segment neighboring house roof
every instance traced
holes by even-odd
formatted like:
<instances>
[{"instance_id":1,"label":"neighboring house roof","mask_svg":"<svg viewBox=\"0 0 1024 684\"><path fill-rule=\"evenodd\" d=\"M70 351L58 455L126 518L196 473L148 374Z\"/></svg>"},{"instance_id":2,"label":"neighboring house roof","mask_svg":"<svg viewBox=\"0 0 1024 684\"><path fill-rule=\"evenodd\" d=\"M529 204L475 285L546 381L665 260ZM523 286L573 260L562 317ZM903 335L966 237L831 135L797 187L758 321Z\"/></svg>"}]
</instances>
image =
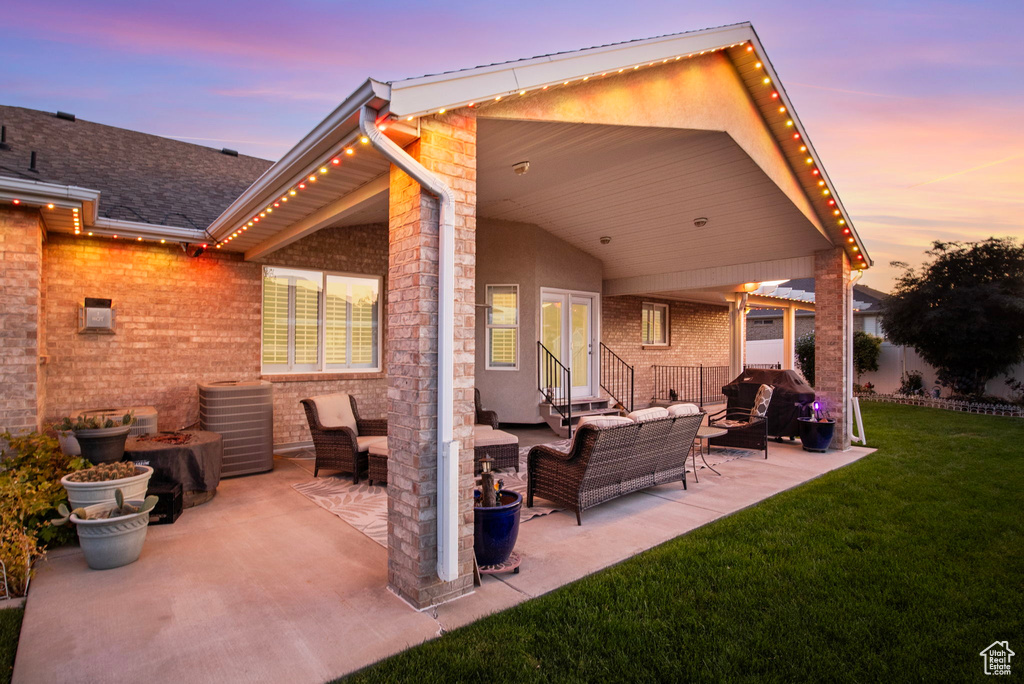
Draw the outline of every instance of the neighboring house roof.
<instances>
[{"instance_id":1,"label":"neighboring house roof","mask_svg":"<svg viewBox=\"0 0 1024 684\"><path fill-rule=\"evenodd\" d=\"M270 166L273 162L243 155L231 156L213 148L82 120L59 118L53 113L17 107L0 105L0 123L5 127L6 145L0 147L0 176L94 189L100 192L98 215L108 218L185 228L204 229ZM29 169L32 151L36 153L36 171Z\"/></svg>"},{"instance_id":2,"label":"neighboring house roof","mask_svg":"<svg viewBox=\"0 0 1024 684\"><path fill-rule=\"evenodd\" d=\"M767 297L807 302L814 302L815 298L814 288L815 283L813 278L803 278L790 280L776 285L763 285L751 294ZM853 304L855 313L878 313L881 308L881 302L887 295L881 291L862 285L854 284L854 300ZM748 318L770 318L782 316L782 309L752 309L748 314ZM813 312L808 312L804 315L813 315ZM799 316L805 312L796 312Z\"/></svg>"}]
</instances>

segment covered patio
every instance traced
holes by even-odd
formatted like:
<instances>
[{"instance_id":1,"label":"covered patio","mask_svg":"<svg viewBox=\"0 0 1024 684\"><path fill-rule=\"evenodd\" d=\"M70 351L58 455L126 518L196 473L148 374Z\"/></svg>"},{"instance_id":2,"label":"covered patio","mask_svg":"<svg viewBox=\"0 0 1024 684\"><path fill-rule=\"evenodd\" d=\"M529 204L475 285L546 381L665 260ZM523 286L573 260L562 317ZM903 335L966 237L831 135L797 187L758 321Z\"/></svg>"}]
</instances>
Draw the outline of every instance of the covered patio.
<instances>
[{"instance_id":1,"label":"covered patio","mask_svg":"<svg viewBox=\"0 0 1024 684\"><path fill-rule=\"evenodd\" d=\"M582 397L599 396L599 345L615 350L612 326L593 309L615 298L641 303L653 298L715 308L727 337L727 362L734 377L744 368L745 310L759 302L753 292L761 282L811 276L818 281L818 397L838 420L834 448L849 449L851 273L870 264L844 210L750 25L738 25L388 83L368 81L236 200L208 229L220 248L245 252L245 259L273 264L277 254L322 230L387 224L388 250L381 376L387 387L389 532L388 585L418 609L438 604L472 591L473 389L478 388L506 422L533 422L541 396L532 346L549 343L540 309L562 296L565 306L591 307L577 341L563 343L561 363L587 369ZM491 368L491 284L516 283L518 352L513 368ZM375 397L383 391L383 381L363 389ZM578 334L567 327L554 340Z\"/></svg>"},{"instance_id":2,"label":"covered patio","mask_svg":"<svg viewBox=\"0 0 1024 684\"><path fill-rule=\"evenodd\" d=\"M571 513L557 513L525 522L518 547L525 560L521 574L484 578L483 586L464 599L417 612L387 589L386 550L353 527L301 497L289 485L310 479L309 466L278 456L273 473L224 481L214 501L186 512L174 525L152 527L141 559L132 565L104 572L89 571L77 548L50 554L40 567L29 597L13 682L96 681L109 678L116 662L117 680L162 679L195 682L263 681L320 682L343 675L491 613L523 602L865 456L870 450L859 448L823 455L806 453L797 445L773 445L771 458L741 457L717 464L720 476L701 469L699 484L661 486L593 508L584 527L577 527ZM523 444L552 438L543 428L518 432Z\"/></svg>"}]
</instances>

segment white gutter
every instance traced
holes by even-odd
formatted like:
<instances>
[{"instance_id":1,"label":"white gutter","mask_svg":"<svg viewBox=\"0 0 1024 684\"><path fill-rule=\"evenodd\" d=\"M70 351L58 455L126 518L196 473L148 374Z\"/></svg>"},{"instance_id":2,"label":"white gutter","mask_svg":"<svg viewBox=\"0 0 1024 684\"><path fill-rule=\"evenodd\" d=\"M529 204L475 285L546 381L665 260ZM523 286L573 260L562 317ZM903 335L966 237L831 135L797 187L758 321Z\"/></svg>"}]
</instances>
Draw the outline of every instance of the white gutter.
<instances>
[{"instance_id":1,"label":"white gutter","mask_svg":"<svg viewBox=\"0 0 1024 684\"><path fill-rule=\"evenodd\" d=\"M454 236L455 200L450 188L437 177L377 129L378 112L367 105L360 110L359 126L362 133L381 154L419 183L422 189L439 199L439 214L438 357L438 384L437 403L438 425L437 458L437 575L443 581L454 581L458 576L458 444L453 438L454 398L454 303L455 299L454 276L455 245Z\"/></svg>"},{"instance_id":2,"label":"white gutter","mask_svg":"<svg viewBox=\"0 0 1024 684\"><path fill-rule=\"evenodd\" d=\"M206 228L213 240L221 240L235 230L239 222L246 220L253 211L262 206L284 186L292 185L306 173L307 167L327 153L330 147L325 141L345 134L346 121L358 115L363 106L376 100L386 101L390 95L389 85L369 79L354 92L280 159L269 168Z\"/></svg>"}]
</instances>

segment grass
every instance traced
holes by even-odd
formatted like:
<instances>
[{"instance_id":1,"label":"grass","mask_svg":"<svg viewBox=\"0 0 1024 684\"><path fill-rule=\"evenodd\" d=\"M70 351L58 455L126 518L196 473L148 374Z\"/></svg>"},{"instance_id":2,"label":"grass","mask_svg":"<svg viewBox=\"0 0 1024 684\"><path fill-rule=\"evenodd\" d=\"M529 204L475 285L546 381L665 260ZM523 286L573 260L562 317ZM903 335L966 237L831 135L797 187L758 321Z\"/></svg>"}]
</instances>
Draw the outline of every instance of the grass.
<instances>
[{"instance_id":1,"label":"grass","mask_svg":"<svg viewBox=\"0 0 1024 684\"><path fill-rule=\"evenodd\" d=\"M20 629L24 612L24 608L9 608L0 610L0 684L8 684L11 680Z\"/></svg>"},{"instance_id":2,"label":"grass","mask_svg":"<svg viewBox=\"0 0 1024 684\"><path fill-rule=\"evenodd\" d=\"M1008 639L1019 653L1024 641L1024 420L867 402L863 408L870 444L880 451L844 468L539 598L477 622L353 674L353 682L405 681L574 682L605 681L952 681L983 677L979 651L996 639Z\"/></svg>"}]
</instances>

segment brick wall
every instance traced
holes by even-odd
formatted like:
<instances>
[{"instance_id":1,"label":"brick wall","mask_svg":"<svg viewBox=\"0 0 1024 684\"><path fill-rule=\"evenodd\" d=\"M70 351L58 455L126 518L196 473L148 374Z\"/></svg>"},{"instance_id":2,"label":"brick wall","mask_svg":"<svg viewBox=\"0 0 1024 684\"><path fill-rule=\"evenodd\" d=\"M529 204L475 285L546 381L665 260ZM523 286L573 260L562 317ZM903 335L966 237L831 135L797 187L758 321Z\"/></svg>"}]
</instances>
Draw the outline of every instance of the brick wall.
<instances>
[{"instance_id":1,"label":"brick wall","mask_svg":"<svg viewBox=\"0 0 1024 684\"><path fill-rule=\"evenodd\" d=\"M260 378L261 264L243 262L241 255L213 250L198 258L189 258L176 246L52 234L45 247L44 272L47 306L46 420L52 420L78 409L103 406L154 405L160 414L160 429L178 429L198 421L198 381ZM385 276L387 236L383 225L352 228L325 229L270 256L269 263ZM297 401L305 396L345 390L358 396L361 413L371 418L384 416L385 374L306 376L306 382L275 377L275 444L309 440L306 422ZM111 298L117 313L116 335L78 334L78 308L85 297Z\"/></svg>"},{"instance_id":2,"label":"brick wall","mask_svg":"<svg viewBox=\"0 0 1024 684\"><path fill-rule=\"evenodd\" d=\"M29 431L36 429L40 421L45 392L39 358L43 348L44 328L41 324L43 309L41 260L42 256L42 227L38 211L26 209L4 208L0 210L0 388L0 430Z\"/></svg>"},{"instance_id":3,"label":"brick wall","mask_svg":"<svg viewBox=\"0 0 1024 684\"><path fill-rule=\"evenodd\" d=\"M673 301L631 296L602 297L602 341L614 352L635 368L635 402L638 408L649 403L655 391L651 365L693 366L698 364L721 366L729 364L729 324L727 307L708 304ZM641 342L641 310L643 301L670 304L670 343L668 347L642 347Z\"/></svg>"},{"instance_id":4,"label":"brick wall","mask_svg":"<svg viewBox=\"0 0 1024 684\"><path fill-rule=\"evenodd\" d=\"M390 284L388 317L391 340L388 363L389 474L388 499L389 532L388 555L389 586L416 607L426 607L472 591L473 517L472 505L473 471L473 443L472 438L475 335L476 120L473 112L422 118L420 139L406 150L450 186L455 194L456 262L455 387L454 438L461 443L459 462L459 577L453 582L440 582L436 573L437 553L437 421L438 205L413 179L392 166L389 205L390 239Z\"/></svg>"},{"instance_id":5,"label":"brick wall","mask_svg":"<svg viewBox=\"0 0 1024 684\"><path fill-rule=\"evenodd\" d=\"M386 311L388 283L388 228L383 224L324 229L271 254L260 261L272 265L379 276L383 277L380 306ZM321 376L264 376L274 382L275 404L275 443L300 443L310 439L306 418L299 402L302 398L336 392L345 392L356 396L361 418L384 418L387 413L387 373L334 373ZM387 317L382 315L382 329L378 332L381 343L381 369L385 368L387 356ZM297 377L309 378L300 381Z\"/></svg>"},{"instance_id":6,"label":"brick wall","mask_svg":"<svg viewBox=\"0 0 1024 684\"><path fill-rule=\"evenodd\" d=\"M783 339L783 320L781 316L774 318L755 318L747 316L746 341L753 341ZM795 333L795 340L814 330L814 315L802 315L798 312L796 316ZM769 321L769 324L758 323L754 321Z\"/></svg>"}]
</instances>

